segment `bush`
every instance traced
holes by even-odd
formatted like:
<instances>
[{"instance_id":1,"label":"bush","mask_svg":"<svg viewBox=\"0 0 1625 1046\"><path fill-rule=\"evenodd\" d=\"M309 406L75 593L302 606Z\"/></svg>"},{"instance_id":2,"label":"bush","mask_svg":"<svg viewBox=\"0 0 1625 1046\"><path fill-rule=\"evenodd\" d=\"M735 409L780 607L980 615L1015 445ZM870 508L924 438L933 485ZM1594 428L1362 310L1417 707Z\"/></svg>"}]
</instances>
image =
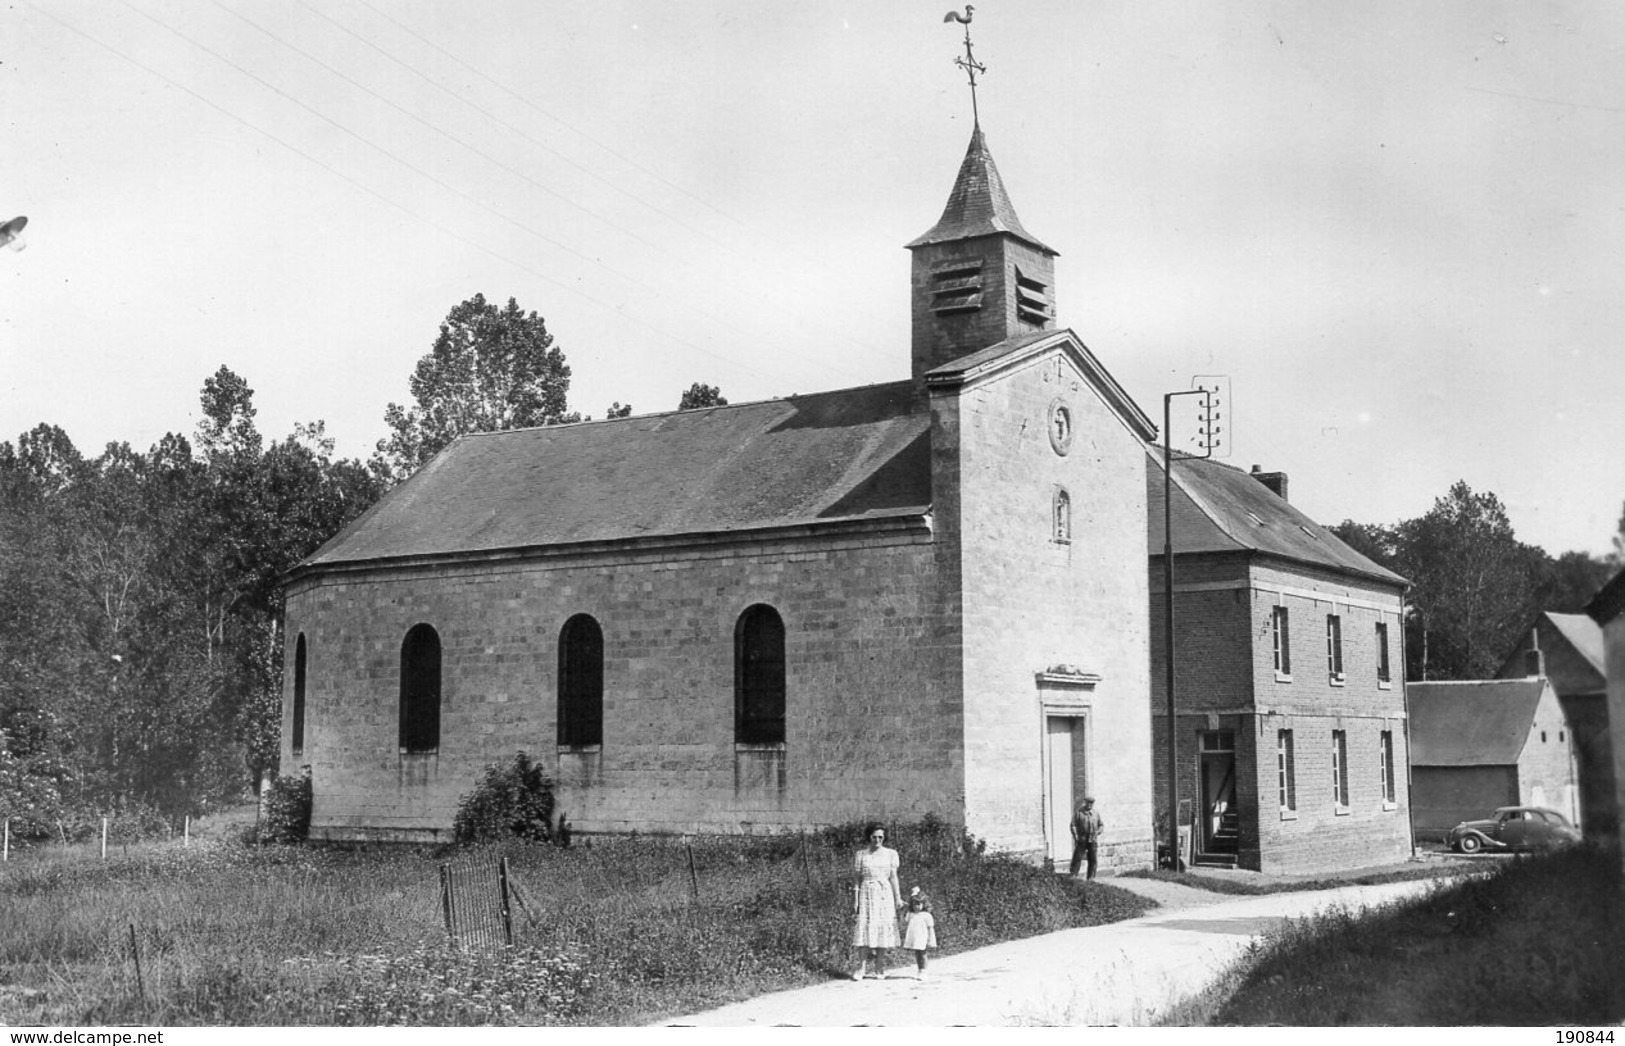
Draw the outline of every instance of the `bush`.
<instances>
[{"instance_id":1,"label":"bush","mask_svg":"<svg viewBox=\"0 0 1625 1046\"><path fill-rule=\"evenodd\" d=\"M263 815L258 826L257 841L264 843L300 843L308 840L312 809L312 786L311 777L308 770L297 776L284 776L276 779L267 791L264 798Z\"/></svg>"},{"instance_id":2,"label":"bush","mask_svg":"<svg viewBox=\"0 0 1625 1046\"><path fill-rule=\"evenodd\" d=\"M539 764L534 763L520 750L509 763L488 765L474 791L460 798L453 826L455 839L460 843L496 842L513 837L532 842L551 841L554 804L553 783Z\"/></svg>"}]
</instances>

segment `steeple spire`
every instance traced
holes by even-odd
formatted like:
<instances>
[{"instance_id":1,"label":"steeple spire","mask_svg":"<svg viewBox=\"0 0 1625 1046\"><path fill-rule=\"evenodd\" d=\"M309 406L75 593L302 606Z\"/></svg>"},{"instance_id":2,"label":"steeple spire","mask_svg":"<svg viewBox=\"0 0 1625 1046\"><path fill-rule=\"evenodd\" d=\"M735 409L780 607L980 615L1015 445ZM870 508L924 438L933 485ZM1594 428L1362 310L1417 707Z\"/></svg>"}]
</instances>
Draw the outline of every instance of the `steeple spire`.
<instances>
[{"instance_id":1,"label":"steeple spire","mask_svg":"<svg viewBox=\"0 0 1625 1046\"><path fill-rule=\"evenodd\" d=\"M912 253L912 371L919 396L925 396L925 374L934 368L1011 338L1055 327L1054 286L1054 250L1027 231L1016 214L980 128L976 127L943 213L932 229L906 245Z\"/></svg>"},{"instance_id":2,"label":"steeple spire","mask_svg":"<svg viewBox=\"0 0 1625 1046\"><path fill-rule=\"evenodd\" d=\"M933 228L905 246L910 249L941 242L1002 233L1013 236L1034 247L1052 254L1058 253L1025 230L1017 216L979 126L974 129L968 148L944 210Z\"/></svg>"}]
</instances>

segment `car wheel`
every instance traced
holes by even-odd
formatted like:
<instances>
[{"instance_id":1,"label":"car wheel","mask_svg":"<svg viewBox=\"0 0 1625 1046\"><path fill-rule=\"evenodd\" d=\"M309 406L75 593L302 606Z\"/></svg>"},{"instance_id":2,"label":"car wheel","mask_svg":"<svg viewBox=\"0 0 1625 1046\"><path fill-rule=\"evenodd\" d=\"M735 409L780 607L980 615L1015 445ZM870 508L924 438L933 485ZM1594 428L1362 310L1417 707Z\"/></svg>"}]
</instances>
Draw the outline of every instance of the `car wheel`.
<instances>
[{"instance_id":1,"label":"car wheel","mask_svg":"<svg viewBox=\"0 0 1625 1046\"><path fill-rule=\"evenodd\" d=\"M1466 835L1461 838L1458 843L1459 850L1464 854L1477 854L1482 848L1482 842L1479 837L1472 835Z\"/></svg>"}]
</instances>

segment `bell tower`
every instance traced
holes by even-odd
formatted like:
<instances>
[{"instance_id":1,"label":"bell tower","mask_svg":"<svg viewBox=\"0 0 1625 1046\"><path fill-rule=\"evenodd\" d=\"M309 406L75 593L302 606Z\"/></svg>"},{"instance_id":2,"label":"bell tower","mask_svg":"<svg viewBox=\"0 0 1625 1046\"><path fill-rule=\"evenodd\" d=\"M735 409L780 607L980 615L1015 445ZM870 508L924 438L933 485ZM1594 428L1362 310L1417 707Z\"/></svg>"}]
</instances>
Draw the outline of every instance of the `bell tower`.
<instances>
[{"instance_id":1,"label":"bell tower","mask_svg":"<svg viewBox=\"0 0 1625 1046\"><path fill-rule=\"evenodd\" d=\"M905 246L912 252L912 376L917 391L924 393L924 375L933 368L1019 335L1053 328L1055 321L1054 284L1054 250L1025 230L1014 210L980 128L976 94L977 74L987 70L975 57L969 29L975 8L967 6L963 15L950 11L943 20L964 25L964 55L953 62L967 73L973 112L973 135L941 218L930 230Z\"/></svg>"},{"instance_id":2,"label":"bell tower","mask_svg":"<svg viewBox=\"0 0 1625 1046\"><path fill-rule=\"evenodd\" d=\"M1058 253L1025 230L1015 212L979 126L975 130L942 216L930 230L905 246L912 252L912 375L919 384L927 371L957 358L1020 335L1055 327L1054 260Z\"/></svg>"}]
</instances>

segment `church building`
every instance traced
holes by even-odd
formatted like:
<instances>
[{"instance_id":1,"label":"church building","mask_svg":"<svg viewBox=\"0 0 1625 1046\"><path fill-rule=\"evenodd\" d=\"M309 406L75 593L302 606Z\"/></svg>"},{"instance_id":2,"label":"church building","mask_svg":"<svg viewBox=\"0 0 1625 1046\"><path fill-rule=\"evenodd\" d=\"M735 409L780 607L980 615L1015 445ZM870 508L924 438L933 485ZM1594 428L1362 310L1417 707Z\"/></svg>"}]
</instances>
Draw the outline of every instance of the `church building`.
<instances>
[{"instance_id":1,"label":"church building","mask_svg":"<svg viewBox=\"0 0 1625 1046\"><path fill-rule=\"evenodd\" d=\"M310 766L314 796L312 836L336 841L447 839L458 802L488 766L523 750L554 772L559 803L577 833L765 833L860 820L913 820L932 813L1002 850L1066 861L1070 810L1088 792L1108 824L1100 860L1105 872L1150 866L1154 825L1146 481L1153 424L1073 332L1056 326L1055 251L1021 225L978 126L939 221L912 243L912 340L907 377L884 384L688 411L467 436L457 440L287 576L283 767Z\"/></svg>"}]
</instances>

